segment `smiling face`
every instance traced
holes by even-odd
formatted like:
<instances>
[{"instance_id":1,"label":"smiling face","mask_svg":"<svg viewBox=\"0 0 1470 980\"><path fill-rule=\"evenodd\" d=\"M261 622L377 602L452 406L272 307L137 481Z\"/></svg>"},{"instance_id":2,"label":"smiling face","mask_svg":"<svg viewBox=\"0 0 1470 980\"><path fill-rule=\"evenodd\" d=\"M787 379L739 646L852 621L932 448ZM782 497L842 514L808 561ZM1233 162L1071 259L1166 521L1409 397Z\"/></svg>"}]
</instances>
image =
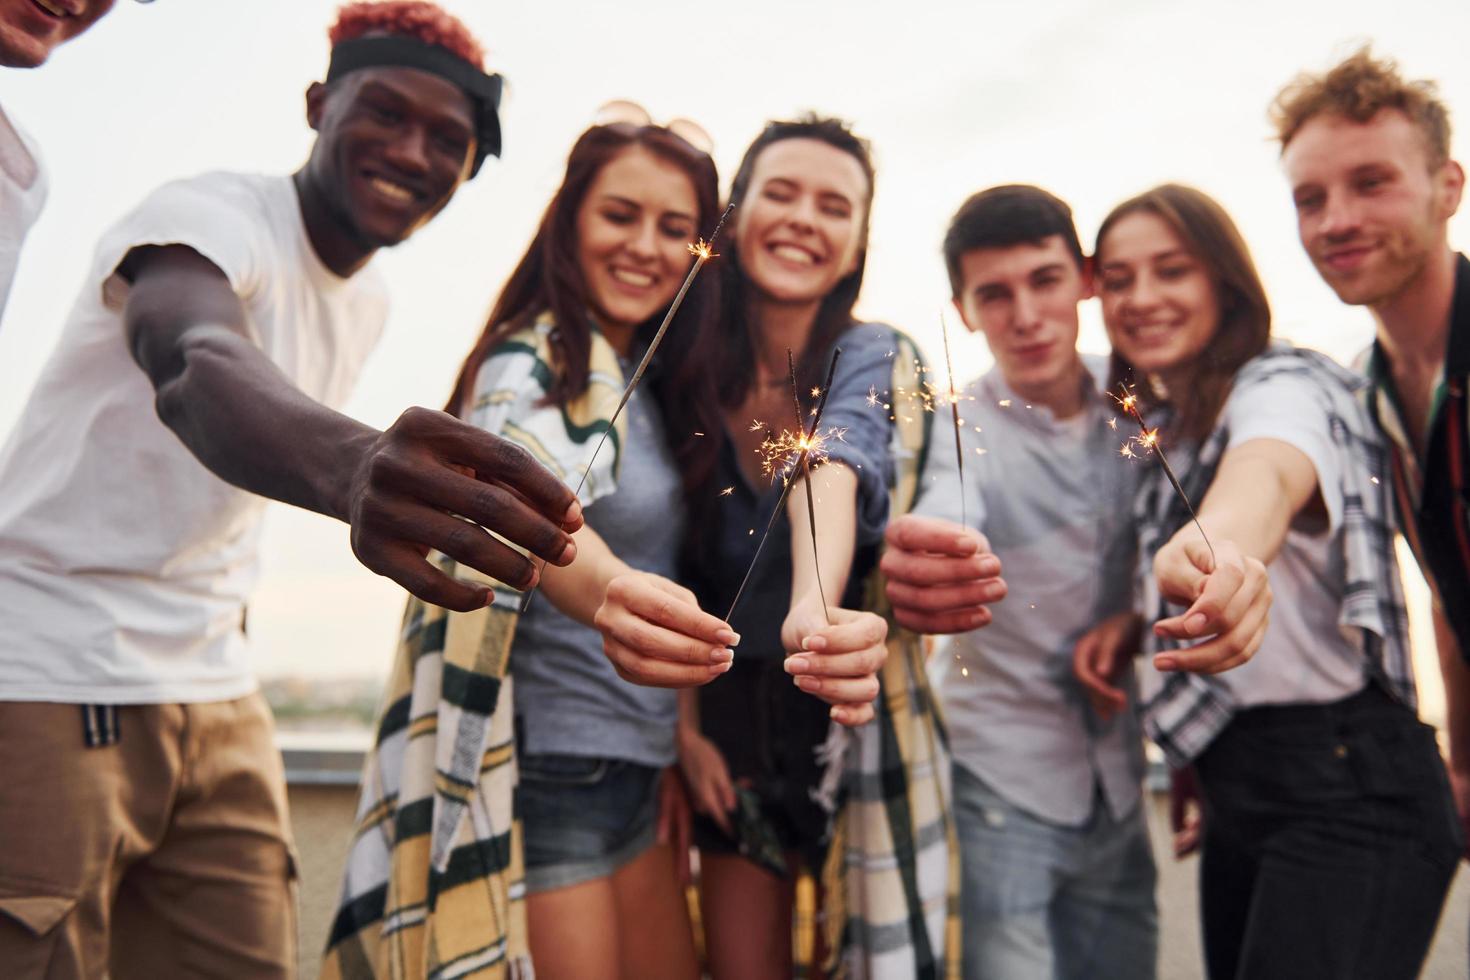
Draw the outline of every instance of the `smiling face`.
<instances>
[{"instance_id":1,"label":"smiling face","mask_svg":"<svg viewBox=\"0 0 1470 980\"><path fill-rule=\"evenodd\" d=\"M366 68L348 74L329 87L314 85L308 92L308 121L319 136L306 169L309 180L324 195L329 210L352 238L367 250L399 244L444 208L467 175L475 145L474 115L469 99L457 86L437 76L413 68Z\"/></svg>"},{"instance_id":2,"label":"smiling face","mask_svg":"<svg viewBox=\"0 0 1470 980\"><path fill-rule=\"evenodd\" d=\"M969 330L982 332L1008 385L1023 398L1053 407L1075 399L1080 367L1076 347L1079 326L1078 304L1090 295L1088 278L1061 235L1052 235L1039 242L973 249L962 253L959 259L961 289L954 302Z\"/></svg>"},{"instance_id":3,"label":"smiling face","mask_svg":"<svg viewBox=\"0 0 1470 980\"><path fill-rule=\"evenodd\" d=\"M761 151L753 166L749 186L737 214L735 236L741 269L758 292L769 300L783 304L816 305L830 293L842 279L855 271L863 250L867 203L872 190L861 164L853 156L824 141L804 137L778 140Z\"/></svg>"},{"instance_id":4,"label":"smiling face","mask_svg":"<svg viewBox=\"0 0 1470 980\"><path fill-rule=\"evenodd\" d=\"M686 171L635 143L613 157L598 171L577 211L577 261L587 288L588 300L600 325L617 347L624 348L633 330L669 305L691 260L687 247L697 235L698 203L694 185Z\"/></svg>"},{"instance_id":5,"label":"smiling face","mask_svg":"<svg viewBox=\"0 0 1470 980\"><path fill-rule=\"evenodd\" d=\"M1302 245L1322 277L1344 303L1373 306L1388 302L1416 280L1431 258L1447 249L1446 222L1457 210L1464 176L1455 162L1432 165L1425 137L1403 112L1384 108L1363 124L1337 114L1321 114L1304 123L1283 150L1282 163L1291 185Z\"/></svg>"},{"instance_id":6,"label":"smiling face","mask_svg":"<svg viewBox=\"0 0 1470 980\"><path fill-rule=\"evenodd\" d=\"M112 8L115 0L0 0L0 66L30 68L43 64L56 47L82 33Z\"/></svg>"},{"instance_id":7,"label":"smiling face","mask_svg":"<svg viewBox=\"0 0 1470 980\"><path fill-rule=\"evenodd\" d=\"M1106 328L1114 349L1140 372L1168 376L1189 368L1214 337L1221 322L1219 292L1208 270L1169 223L1152 211L1138 210L1124 215L1112 224L1097 246L1098 285Z\"/></svg>"}]
</instances>

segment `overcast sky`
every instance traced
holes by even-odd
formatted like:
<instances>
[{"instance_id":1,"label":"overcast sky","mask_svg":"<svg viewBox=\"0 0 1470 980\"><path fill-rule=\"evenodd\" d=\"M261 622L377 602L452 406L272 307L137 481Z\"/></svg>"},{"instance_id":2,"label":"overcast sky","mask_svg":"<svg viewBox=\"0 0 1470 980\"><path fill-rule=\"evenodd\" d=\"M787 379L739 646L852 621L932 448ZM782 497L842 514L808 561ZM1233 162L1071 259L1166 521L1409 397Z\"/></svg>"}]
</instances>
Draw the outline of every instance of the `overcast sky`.
<instances>
[{"instance_id":1,"label":"overcast sky","mask_svg":"<svg viewBox=\"0 0 1470 980\"><path fill-rule=\"evenodd\" d=\"M388 330L347 410L381 427L409 404L439 405L500 284L519 255L560 176L567 150L602 102L619 97L641 101L656 117L691 116L713 133L722 174L728 174L765 119L812 109L848 117L875 145L879 172L868 276L859 311L906 329L937 354L937 320L948 290L937 247L948 217L968 193L998 182L1038 182L1072 202L1085 244L1111 205L1162 180L1191 182L1223 201L1244 231L1271 294L1278 333L1346 359L1372 335L1367 314L1338 305L1301 253L1264 112L1274 92L1300 68L1323 68L1364 40L1398 58L1411 76L1436 78L1459 120L1470 119L1470 5L1458 0L1197 3L1174 0L928 2L759 0L724 5L666 2L445 2L476 31L510 86L504 110L505 160L491 162L427 230L379 260L394 295ZM145 6L121 1L113 14L38 71L2 73L0 102L44 147L51 178L49 206L29 240L0 334L0 432L8 432L63 323L99 233L160 182L212 169L289 173L311 146L301 95L324 72L334 3L317 0L164 0ZM265 578L250 617L261 673L381 673L390 657L402 593L354 564L342 526L280 506L269 519ZM990 361L978 339L954 336L959 374L972 377ZM1104 344L1095 304L1088 304L1083 344L1094 351ZM1451 230L1457 244L1470 238L1463 213Z\"/></svg>"}]
</instances>

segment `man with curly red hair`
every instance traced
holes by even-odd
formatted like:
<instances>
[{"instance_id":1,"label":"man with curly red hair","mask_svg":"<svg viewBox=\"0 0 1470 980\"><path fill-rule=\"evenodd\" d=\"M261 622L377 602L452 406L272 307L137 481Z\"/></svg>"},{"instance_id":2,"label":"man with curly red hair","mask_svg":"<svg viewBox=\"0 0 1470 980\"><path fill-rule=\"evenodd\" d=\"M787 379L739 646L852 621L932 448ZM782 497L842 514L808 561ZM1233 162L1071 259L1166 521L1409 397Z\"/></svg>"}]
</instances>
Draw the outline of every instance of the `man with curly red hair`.
<instances>
[{"instance_id":1,"label":"man with curly red hair","mask_svg":"<svg viewBox=\"0 0 1470 980\"><path fill-rule=\"evenodd\" d=\"M387 298L370 260L378 249L400 243L439 212L500 142L497 113L500 79L483 72L479 47L460 23L427 2L390 2L347 6L335 28L327 80L306 89L306 120L318 135L305 165L289 177L215 173L163 185L105 234L59 342L0 460L0 769L7 780L0 821L0 958L7 975L50 978L287 977L295 968L294 874L283 775L269 711L247 666L244 609L258 572L257 541L266 496L346 521L359 560L429 601L460 611L484 607L491 592L484 583L448 579L424 558L431 548L501 581L524 588L536 579L533 561L489 532L550 562L569 563L581 514L569 489L515 447L440 412L410 408L385 432L338 413L384 324Z\"/></svg>"}]
</instances>

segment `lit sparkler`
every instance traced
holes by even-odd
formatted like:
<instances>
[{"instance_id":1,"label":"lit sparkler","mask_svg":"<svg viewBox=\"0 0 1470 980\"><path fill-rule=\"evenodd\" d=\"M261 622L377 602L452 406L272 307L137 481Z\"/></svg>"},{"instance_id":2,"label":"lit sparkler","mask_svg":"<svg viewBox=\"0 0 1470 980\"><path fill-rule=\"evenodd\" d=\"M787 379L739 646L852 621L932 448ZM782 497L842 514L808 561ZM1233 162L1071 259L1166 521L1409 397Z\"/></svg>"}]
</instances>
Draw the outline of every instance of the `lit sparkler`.
<instances>
[{"instance_id":1,"label":"lit sparkler","mask_svg":"<svg viewBox=\"0 0 1470 980\"><path fill-rule=\"evenodd\" d=\"M732 201L722 214L708 240L700 239L687 247L694 261L686 277L671 303L659 327L635 370L596 445L577 484L574 494L579 497L593 463L624 408L639 384L673 319L698 274L706 262L717 255L712 249L725 222L736 205ZM527 590L520 606L520 613L526 612L539 584L539 580ZM540 571L544 572L547 563L543 560Z\"/></svg>"},{"instance_id":2,"label":"lit sparkler","mask_svg":"<svg viewBox=\"0 0 1470 980\"><path fill-rule=\"evenodd\" d=\"M954 427L955 448L958 470L960 503L961 503L962 524L968 528L966 495L964 490L963 455L961 432L962 421L959 414L958 399L947 333L947 323L941 310L940 323L946 364L948 383L948 399L951 409Z\"/></svg>"},{"instance_id":3,"label":"lit sparkler","mask_svg":"<svg viewBox=\"0 0 1470 980\"><path fill-rule=\"evenodd\" d=\"M820 395L814 411L810 431L802 428L803 416L798 400L797 405L798 435L784 432L778 437L768 438L762 447L763 467L767 472L775 472L777 458L789 459L795 454L794 464L784 478L784 485L767 525L758 543L750 565L733 599L724 621L730 621L760 558L765 544L777 521L784 512L786 502L799 474L809 472L810 462L814 459L819 463L827 458L824 444L829 437L840 437L841 432L823 434L818 431L831 386L841 349L834 348L825 383L820 390ZM781 458L773 454L771 447L783 445L789 447ZM809 518L812 514L812 495L808 482L808 496ZM815 551L815 520L811 519L813 542ZM826 612L825 595L823 595L824 613ZM793 395L796 390L793 377Z\"/></svg>"},{"instance_id":4,"label":"lit sparkler","mask_svg":"<svg viewBox=\"0 0 1470 980\"><path fill-rule=\"evenodd\" d=\"M1193 506L1168 461L1161 446L1157 428L1149 429L1138 407L1137 397L1130 386L1121 383L1119 389L1122 395L1111 395L1123 411L1137 423L1141 434L1124 443L1120 450L1121 455L1130 459L1151 454L1156 456L1166 477L1184 505L1210 552L1213 565L1217 564L1213 547L1194 510ZM1136 453L1135 446L1142 451Z\"/></svg>"},{"instance_id":5,"label":"lit sparkler","mask_svg":"<svg viewBox=\"0 0 1470 980\"><path fill-rule=\"evenodd\" d=\"M813 493L810 480L810 441L816 434L816 426L814 422L811 432L805 434L804 439L808 444L799 458L802 479L806 488L806 501L813 552L813 557L816 580L823 605L824 618L830 627L831 621L825 598L825 591L821 580L819 554L817 548L816 526ZM795 419L798 431L805 427L805 418L799 397L796 367L792 351L788 348L788 368L795 411ZM822 389L815 387L811 389L811 398L819 398ZM817 410L814 405L812 414L815 420Z\"/></svg>"}]
</instances>

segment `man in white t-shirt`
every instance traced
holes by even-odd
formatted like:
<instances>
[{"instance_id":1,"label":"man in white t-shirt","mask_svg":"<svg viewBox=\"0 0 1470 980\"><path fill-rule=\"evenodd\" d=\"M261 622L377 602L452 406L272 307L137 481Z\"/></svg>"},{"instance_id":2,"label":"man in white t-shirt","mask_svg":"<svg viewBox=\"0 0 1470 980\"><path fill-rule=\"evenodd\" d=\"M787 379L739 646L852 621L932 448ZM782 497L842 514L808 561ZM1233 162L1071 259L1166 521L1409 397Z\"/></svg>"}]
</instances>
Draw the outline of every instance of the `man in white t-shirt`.
<instances>
[{"instance_id":1,"label":"man in white t-shirt","mask_svg":"<svg viewBox=\"0 0 1470 980\"><path fill-rule=\"evenodd\" d=\"M268 711L245 662L244 607L255 579L263 495L349 521L358 557L431 601L462 611L486 604L486 585L447 579L424 560L432 547L509 584L524 586L536 577L532 560L488 534L486 526L542 558L566 563L580 515L570 490L514 447L442 413L412 408L384 433L337 413L383 326L386 296L369 258L428 222L498 144L499 77L483 74L480 48L462 25L429 3L395 2L345 6L335 27L328 79L307 89L307 121L319 135L306 164L291 177L214 173L162 186L103 236L85 286L0 461L0 962L8 975L59 977L289 977L296 963L291 854L283 775Z\"/></svg>"},{"instance_id":2,"label":"man in white t-shirt","mask_svg":"<svg viewBox=\"0 0 1470 980\"><path fill-rule=\"evenodd\" d=\"M0 318L4 311L23 240L40 213L47 194L46 174L37 146L0 107ZM0 66L11 68L35 68L44 63L56 47L81 34L113 7L113 0L0 0Z\"/></svg>"}]
</instances>

